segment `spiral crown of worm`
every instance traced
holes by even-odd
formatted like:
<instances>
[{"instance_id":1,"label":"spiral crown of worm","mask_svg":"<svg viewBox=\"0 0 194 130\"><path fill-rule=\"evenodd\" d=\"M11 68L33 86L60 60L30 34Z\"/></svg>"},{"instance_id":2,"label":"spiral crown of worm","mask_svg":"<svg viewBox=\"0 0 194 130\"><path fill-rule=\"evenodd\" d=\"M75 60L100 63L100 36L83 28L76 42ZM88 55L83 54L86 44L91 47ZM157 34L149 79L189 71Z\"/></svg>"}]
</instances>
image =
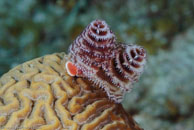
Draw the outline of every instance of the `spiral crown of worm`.
<instances>
[{"instance_id":1,"label":"spiral crown of worm","mask_svg":"<svg viewBox=\"0 0 194 130\"><path fill-rule=\"evenodd\" d=\"M144 66L146 62L146 53L144 49L140 46L135 45L119 44L116 42L116 38L114 34L110 29L106 22L102 20L93 20L76 39L70 47L69 51L70 53L71 61L75 64L78 69L78 73L77 76L84 77L88 79L101 88L105 91L110 99L118 103L121 102L125 93L130 91L132 87L132 84L138 80L140 76L143 71Z\"/></svg>"}]
</instances>

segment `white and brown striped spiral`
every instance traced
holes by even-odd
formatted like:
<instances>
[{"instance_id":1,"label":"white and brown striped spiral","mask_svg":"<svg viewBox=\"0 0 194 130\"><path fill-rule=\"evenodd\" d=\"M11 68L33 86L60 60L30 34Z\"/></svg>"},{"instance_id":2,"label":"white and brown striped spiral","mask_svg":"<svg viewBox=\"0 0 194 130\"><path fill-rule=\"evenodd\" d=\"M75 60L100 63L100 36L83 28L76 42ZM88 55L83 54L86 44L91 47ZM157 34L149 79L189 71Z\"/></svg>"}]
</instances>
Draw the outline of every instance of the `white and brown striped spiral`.
<instances>
[{"instance_id":1,"label":"white and brown striped spiral","mask_svg":"<svg viewBox=\"0 0 194 130\"><path fill-rule=\"evenodd\" d=\"M115 55L109 62L109 64L107 68L101 68L97 73L97 77L99 77L94 79L94 80L98 79L98 82L102 82L100 84L105 90L111 99L112 99L117 102L121 102L124 94L130 91L132 87L132 84L138 80L142 72L143 72L144 66L146 62L146 53L144 49L142 47L134 45L117 44L117 46L115 50L114 51Z\"/></svg>"},{"instance_id":2,"label":"white and brown striped spiral","mask_svg":"<svg viewBox=\"0 0 194 130\"><path fill-rule=\"evenodd\" d=\"M78 67L78 70L80 70L79 76L85 76L90 75L96 73L96 70L103 65L104 66L106 66L107 62L113 57L112 49L113 50L115 46L114 43L116 41L115 36L108 26L106 22L101 20L95 20L89 24L85 29L76 39L71 46L69 50L70 50L71 58L72 62Z\"/></svg>"},{"instance_id":3,"label":"white and brown striped spiral","mask_svg":"<svg viewBox=\"0 0 194 130\"><path fill-rule=\"evenodd\" d=\"M89 24L86 28L76 39L73 43L70 48L70 52L71 60L75 65L78 69L78 73L77 76L85 77L103 89L107 94L110 99L118 103L122 101L123 95L131 89L133 83L137 81L143 71L144 66L146 61L146 52L142 47L134 45L118 44L117 45L115 36L112 32L108 26L105 21L95 20Z\"/></svg>"}]
</instances>

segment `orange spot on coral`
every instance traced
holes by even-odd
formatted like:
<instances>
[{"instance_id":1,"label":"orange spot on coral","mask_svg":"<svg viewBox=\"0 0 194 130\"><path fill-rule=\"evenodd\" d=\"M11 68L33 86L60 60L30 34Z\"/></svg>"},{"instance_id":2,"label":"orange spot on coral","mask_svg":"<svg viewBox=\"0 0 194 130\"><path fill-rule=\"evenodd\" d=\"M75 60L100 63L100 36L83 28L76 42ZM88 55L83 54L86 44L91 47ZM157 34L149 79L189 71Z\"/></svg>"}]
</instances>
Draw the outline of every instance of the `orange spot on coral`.
<instances>
[{"instance_id":1,"label":"orange spot on coral","mask_svg":"<svg viewBox=\"0 0 194 130\"><path fill-rule=\"evenodd\" d=\"M68 61L67 63L66 61L66 67L67 73L71 76L75 76L77 73L77 68L72 62Z\"/></svg>"}]
</instances>

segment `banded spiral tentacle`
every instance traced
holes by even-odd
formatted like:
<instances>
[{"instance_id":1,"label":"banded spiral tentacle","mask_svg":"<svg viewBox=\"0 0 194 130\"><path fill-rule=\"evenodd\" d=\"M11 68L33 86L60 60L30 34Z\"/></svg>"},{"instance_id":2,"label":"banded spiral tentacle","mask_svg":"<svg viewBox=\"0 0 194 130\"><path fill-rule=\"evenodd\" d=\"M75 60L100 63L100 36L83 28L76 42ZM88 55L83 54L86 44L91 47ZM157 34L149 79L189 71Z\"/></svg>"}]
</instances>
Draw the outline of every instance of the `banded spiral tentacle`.
<instances>
[{"instance_id":1,"label":"banded spiral tentacle","mask_svg":"<svg viewBox=\"0 0 194 130\"><path fill-rule=\"evenodd\" d=\"M143 71L144 66L146 62L146 53L144 49L142 47L134 45L116 44L116 48L113 52L115 56L109 61L109 63L108 67L104 69L102 68L96 73L96 77L94 78L93 82L99 82L100 86L105 90L110 98L116 102L121 102L125 93L130 91L132 87L132 84L138 80L140 76Z\"/></svg>"},{"instance_id":2,"label":"banded spiral tentacle","mask_svg":"<svg viewBox=\"0 0 194 130\"><path fill-rule=\"evenodd\" d=\"M132 83L133 83L138 80L140 76L143 71L144 66L146 62L146 55L145 51L142 47L134 45L118 44L117 47L115 54L115 56L112 60L111 58L111 62L108 68L107 75L109 75L109 77L112 77L112 81L114 85L119 87L120 88L125 92L126 92L130 91Z\"/></svg>"},{"instance_id":3,"label":"banded spiral tentacle","mask_svg":"<svg viewBox=\"0 0 194 130\"><path fill-rule=\"evenodd\" d=\"M71 55L71 59L74 64L78 67L78 70L80 70L78 74L80 76L86 76L94 74L99 68L103 66L103 67L107 66L107 63L106 62L113 57L113 55L112 51L114 48L114 42L116 41L115 36L108 26L106 22L101 20L95 20L89 24L86 28L76 39L71 46L69 50Z\"/></svg>"},{"instance_id":4,"label":"banded spiral tentacle","mask_svg":"<svg viewBox=\"0 0 194 130\"><path fill-rule=\"evenodd\" d=\"M133 83L137 81L143 71L144 66L146 62L146 52L142 47L134 45L116 44L116 40L115 36L104 21L99 20L95 20L87 26L85 30L80 34L73 43L70 48L70 52L71 60L76 66L78 71L77 76L85 77L103 89L107 94L110 99L116 101L114 102L120 103L122 100L125 93L130 91Z\"/></svg>"}]
</instances>

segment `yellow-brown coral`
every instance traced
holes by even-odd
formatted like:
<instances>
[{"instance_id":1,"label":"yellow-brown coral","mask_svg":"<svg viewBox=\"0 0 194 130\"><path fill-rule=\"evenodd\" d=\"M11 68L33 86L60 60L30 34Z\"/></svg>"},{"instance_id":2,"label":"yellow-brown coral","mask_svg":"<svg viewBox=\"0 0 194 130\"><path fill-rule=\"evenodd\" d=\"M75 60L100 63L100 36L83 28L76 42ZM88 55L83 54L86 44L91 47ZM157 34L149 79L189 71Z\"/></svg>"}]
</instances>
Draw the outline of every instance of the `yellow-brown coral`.
<instances>
[{"instance_id":1,"label":"yellow-brown coral","mask_svg":"<svg viewBox=\"0 0 194 130\"><path fill-rule=\"evenodd\" d=\"M32 129L43 130L53 130L57 129L64 130L96 130L100 129L107 130L112 130L116 129L123 130L141 130L134 121L123 109L121 105L109 101L105 94L101 90L95 89L97 87L92 87L88 82L80 78L70 77L67 73L64 66L65 66L66 59L62 59L67 56L63 53L59 53L45 56L25 63L16 67L5 74L0 78L0 129L17 129L28 130Z\"/></svg>"}]
</instances>

